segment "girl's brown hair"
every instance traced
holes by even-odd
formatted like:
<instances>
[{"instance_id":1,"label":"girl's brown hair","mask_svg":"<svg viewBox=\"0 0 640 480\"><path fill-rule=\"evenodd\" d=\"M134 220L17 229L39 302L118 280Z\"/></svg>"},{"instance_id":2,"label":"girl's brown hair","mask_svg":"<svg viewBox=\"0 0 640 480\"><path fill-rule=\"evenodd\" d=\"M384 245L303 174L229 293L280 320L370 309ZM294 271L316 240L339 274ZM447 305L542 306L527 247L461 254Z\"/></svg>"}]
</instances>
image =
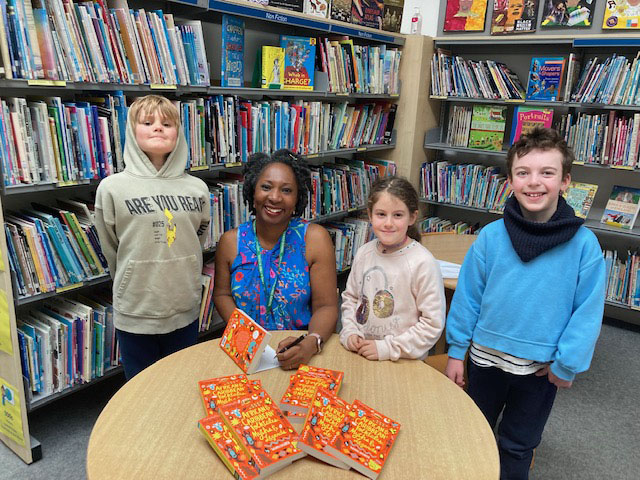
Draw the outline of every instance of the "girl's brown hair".
<instances>
[{"instance_id":1,"label":"girl's brown hair","mask_svg":"<svg viewBox=\"0 0 640 480\"><path fill-rule=\"evenodd\" d=\"M178 110L170 100L164 97L157 95L148 95L136 99L129 108L129 119L134 124L138 123L140 119L150 115L158 115L162 118L172 122L176 127L180 127L180 118Z\"/></svg>"},{"instance_id":2,"label":"girl's brown hair","mask_svg":"<svg viewBox=\"0 0 640 480\"><path fill-rule=\"evenodd\" d=\"M419 202L417 192L411 183L403 177L392 176L378 179L372 184L367 203L367 208L370 215L375 204L382 193L386 192L400 199L407 207L411 215L417 211ZM420 243L421 237L415 223L408 227L407 235Z\"/></svg>"}]
</instances>

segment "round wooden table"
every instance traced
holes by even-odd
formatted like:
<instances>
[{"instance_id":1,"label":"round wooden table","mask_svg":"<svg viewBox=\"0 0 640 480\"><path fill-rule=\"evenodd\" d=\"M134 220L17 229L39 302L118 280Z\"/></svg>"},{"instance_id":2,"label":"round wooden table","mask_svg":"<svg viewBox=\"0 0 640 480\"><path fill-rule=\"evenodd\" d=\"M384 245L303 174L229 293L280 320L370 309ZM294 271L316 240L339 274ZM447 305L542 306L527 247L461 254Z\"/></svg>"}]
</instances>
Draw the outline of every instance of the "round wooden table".
<instances>
[{"instance_id":1,"label":"round wooden table","mask_svg":"<svg viewBox=\"0 0 640 480\"><path fill-rule=\"evenodd\" d=\"M239 368L220 350L218 338L183 350L161 360L136 376L117 392L102 411L92 431L87 451L87 475L90 480L109 479L221 479L233 478L197 428L197 422L205 414L197 385L200 380L240 373ZM333 335L321 354L313 357L311 365L344 371L345 376L339 395L348 402L358 399L401 423L401 430L389 458L380 475L382 479L497 479L499 475L498 452L493 434L482 414L465 392L444 376L421 361L373 362L347 351L340 345L337 335ZM275 479L353 479L366 478L353 471L341 470L306 456L271 476ZM287 386L291 371L272 369L249 376L259 380L275 401L279 401ZM293 332L273 332L271 346L275 347L280 340Z\"/></svg>"}]
</instances>

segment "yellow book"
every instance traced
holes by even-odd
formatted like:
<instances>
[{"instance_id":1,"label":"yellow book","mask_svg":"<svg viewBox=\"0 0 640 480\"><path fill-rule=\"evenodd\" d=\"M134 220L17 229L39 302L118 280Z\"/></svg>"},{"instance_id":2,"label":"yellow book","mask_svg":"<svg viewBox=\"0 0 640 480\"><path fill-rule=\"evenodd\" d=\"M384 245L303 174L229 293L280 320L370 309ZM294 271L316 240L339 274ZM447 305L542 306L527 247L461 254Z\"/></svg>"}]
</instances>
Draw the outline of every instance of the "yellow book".
<instances>
[{"instance_id":1,"label":"yellow book","mask_svg":"<svg viewBox=\"0 0 640 480\"><path fill-rule=\"evenodd\" d=\"M271 89L281 89L283 80L284 68L284 49L279 47L267 46L262 46L262 64L261 87Z\"/></svg>"}]
</instances>

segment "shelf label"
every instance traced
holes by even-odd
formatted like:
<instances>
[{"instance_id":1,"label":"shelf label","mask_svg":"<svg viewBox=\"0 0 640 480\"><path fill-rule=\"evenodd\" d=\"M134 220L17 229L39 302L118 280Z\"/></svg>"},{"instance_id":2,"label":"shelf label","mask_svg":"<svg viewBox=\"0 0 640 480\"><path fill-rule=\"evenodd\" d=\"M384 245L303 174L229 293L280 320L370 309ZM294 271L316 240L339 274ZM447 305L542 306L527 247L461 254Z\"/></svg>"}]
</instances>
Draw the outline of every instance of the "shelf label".
<instances>
[{"instance_id":1,"label":"shelf label","mask_svg":"<svg viewBox=\"0 0 640 480\"><path fill-rule=\"evenodd\" d=\"M240 162L236 162L232 163L226 163L223 165L227 168L238 167L242 165L242 163Z\"/></svg>"},{"instance_id":2,"label":"shelf label","mask_svg":"<svg viewBox=\"0 0 640 480\"><path fill-rule=\"evenodd\" d=\"M191 171L199 171L208 170L209 167L206 165L202 165L204 166L199 166L193 167L189 170Z\"/></svg>"},{"instance_id":3,"label":"shelf label","mask_svg":"<svg viewBox=\"0 0 640 480\"><path fill-rule=\"evenodd\" d=\"M331 32L346 35L350 35L352 36L370 40L374 40L387 43L396 43L396 38L392 36L386 35L370 32L335 24L331 24Z\"/></svg>"},{"instance_id":4,"label":"shelf label","mask_svg":"<svg viewBox=\"0 0 640 480\"><path fill-rule=\"evenodd\" d=\"M447 96L441 96L431 95L430 98L434 99L445 100L449 97Z\"/></svg>"},{"instance_id":5,"label":"shelf label","mask_svg":"<svg viewBox=\"0 0 640 480\"><path fill-rule=\"evenodd\" d=\"M149 85L151 89L155 89L160 90L164 89L169 90L175 90L177 89L177 85L173 84L155 84L153 83Z\"/></svg>"},{"instance_id":6,"label":"shelf label","mask_svg":"<svg viewBox=\"0 0 640 480\"><path fill-rule=\"evenodd\" d=\"M73 289L78 288L83 286L83 282L80 282L73 284L62 287L56 288L56 293L62 293Z\"/></svg>"},{"instance_id":7,"label":"shelf label","mask_svg":"<svg viewBox=\"0 0 640 480\"><path fill-rule=\"evenodd\" d=\"M505 103L525 103L525 100L523 99L504 99Z\"/></svg>"},{"instance_id":8,"label":"shelf label","mask_svg":"<svg viewBox=\"0 0 640 480\"><path fill-rule=\"evenodd\" d=\"M277 12L271 12L257 6L255 7L240 5L229 3L219 0L209 0L209 9L227 13L235 14L258 19L262 19L286 24L314 29L329 32L332 25L323 22Z\"/></svg>"},{"instance_id":9,"label":"shelf label","mask_svg":"<svg viewBox=\"0 0 640 480\"><path fill-rule=\"evenodd\" d=\"M357 152L366 151L366 147L358 147L356 150Z\"/></svg>"},{"instance_id":10,"label":"shelf label","mask_svg":"<svg viewBox=\"0 0 640 480\"><path fill-rule=\"evenodd\" d=\"M21 418L22 418L20 402L20 397L16 388L0 377L0 394L1 398L0 407L0 432L20 445L25 446L25 443Z\"/></svg>"},{"instance_id":11,"label":"shelf label","mask_svg":"<svg viewBox=\"0 0 640 480\"><path fill-rule=\"evenodd\" d=\"M634 170L634 167L630 166L622 165L610 165L611 168L623 170Z\"/></svg>"},{"instance_id":12,"label":"shelf label","mask_svg":"<svg viewBox=\"0 0 640 480\"><path fill-rule=\"evenodd\" d=\"M65 187L79 185L79 182L77 181L68 181L64 182L58 182L57 185L59 187Z\"/></svg>"},{"instance_id":13,"label":"shelf label","mask_svg":"<svg viewBox=\"0 0 640 480\"><path fill-rule=\"evenodd\" d=\"M316 158L320 155L316 153L315 154L311 154L307 155L307 158L311 159L312 158Z\"/></svg>"}]
</instances>

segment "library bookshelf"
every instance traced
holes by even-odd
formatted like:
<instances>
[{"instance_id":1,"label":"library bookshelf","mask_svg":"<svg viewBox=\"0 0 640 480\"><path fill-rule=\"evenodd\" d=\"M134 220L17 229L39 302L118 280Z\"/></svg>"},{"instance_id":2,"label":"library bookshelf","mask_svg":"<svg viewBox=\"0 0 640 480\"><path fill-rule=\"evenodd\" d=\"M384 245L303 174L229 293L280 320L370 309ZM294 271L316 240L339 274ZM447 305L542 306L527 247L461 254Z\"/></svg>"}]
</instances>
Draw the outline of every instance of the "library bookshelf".
<instances>
[{"instance_id":1,"label":"library bookshelf","mask_svg":"<svg viewBox=\"0 0 640 480\"><path fill-rule=\"evenodd\" d=\"M354 105L384 103L398 105L398 112L391 138L372 144L361 144L347 148L324 148L304 155L311 165L321 166L335 158L363 160L373 156L385 159L396 148L414 148L416 139L425 131L413 133L410 140L396 133L412 128L412 119L402 113L406 94L417 95L418 85L411 82L416 70L402 67L407 63L402 59L399 76L403 94L333 93L328 86L327 77L320 75L314 91L304 91L263 89L250 87L254 55L264 45L278 45L279 34L313 37L332 35L349 36L358 45L387 45L401 50L404 55L429 58L430 52L424 55L425 43L413 40L405 47L405 36L243 1L197 0L144 2L137 0L116 0L104 2L97 0L93 3L108 9L155 9L174 16L176 20L201 21L206 59L211 80L208 84L144 83L138 84L110 82L5 78L0 79L2 98L40 99L58 97L63 101L74 101L78 96L89 97L118 93L129 102L135 97L155 93L182 102L211 96L232 97L253 101L322 102L332 106L346 102ZM85 293L110 284L109 274L91 276L80 282L40 294L20 295L12 277L6 236L1 234L0 244L2 265L0 269L0 288L6 297L6 311L0 312L5 317L0 319L7 327L6 341L0 340L0 378L13 388L14 395L11 399L17 407L18 418L14 418L10 426L16 430L8 435L5 428L0 429L0 439L28 464L42 456L41 444L29 435L29 411L60 399L97 381L120 372L122 367L106 369L103 376L80 383L47 396L32 395L28 383L23 379L17 323L22 312L40 304L43 300L77 292ZM59 199L83 198L90 201L99 182L97 178L54 179L44 182L2 182L0 201L0 223L5 227L5 217L34 203L53 205ZM220 87L221 55L221 26L223 13L241 17L245 22L245 64L244 87ZM241 162L214 163L203 154L201 160L188 167L190 173L215 182L227 173L239 174L242 166ZM363 205L349 205L341 210L315 216L311 221L318 222L336 221L363 210ZM397 158L400 172L410 172L409 159ZM86 41L85 54L90 57L100 45ZM215 255L215 242L203 251L203 255ZM212 329L220 326L215 322Z\"/></svg>"},{"instance_id":2,"label":"library bookshelf","mask_svg":"<svg viewBox=\"0 0 640 480\"><path fill-rule=\"evenodd\" d=\"M515 107L520 106L549 108L553 110L553 128L560 128L563 117L586 115L613 116L630 120L640 109L640 104L582 102L575 99L576 82L569 97L555 101L472 98L453 96L431 96L439 119L439 127L431 129L426 133L423 146L429 157L429 162L448 162L452 165L479 165L489 168L499 168L501 176L506 174L506 154L510 144L510 135ZM456 35L443 32L441 17L439 35L434 40L434 49L440 49L472 61L496 60L505 64L516 74L526 91L531 62L533 57L561 57L568 59L571 53L580 63L579 74L590 61L597 59L601 62L614 56L625 56L631 62L640 49L640 36L629 31L618 32L604 31L599 27L603 22L596 17L590 29L575 30L563 35L540 29L534 34L501 36L489 36L485 34ZM598 190L584 225L595 233L604 251L612 252L624 262L640 247L640 224L629 230L606 225L600 222L607 201L614 185L620 185L636 188L640 179L640 165L636 154L628 166L612 165L576 151L577 160L572 169L572 180L597 185ZM506 125L502 150L489 151L451 145L447 140L449 115L455 106L470 107L474 105L493 105L506 108ZM450 201L445 202L426 195L422 189L422 202L434 216L484 225L501 217L500 208ZM608 291L604 315L640 326L640 308L633 304L633 299L614 298L612 292ZM488 31L489 18L484 31ZM598 143L596 136L592 144Z\"/></svg>"}]
</instances>

